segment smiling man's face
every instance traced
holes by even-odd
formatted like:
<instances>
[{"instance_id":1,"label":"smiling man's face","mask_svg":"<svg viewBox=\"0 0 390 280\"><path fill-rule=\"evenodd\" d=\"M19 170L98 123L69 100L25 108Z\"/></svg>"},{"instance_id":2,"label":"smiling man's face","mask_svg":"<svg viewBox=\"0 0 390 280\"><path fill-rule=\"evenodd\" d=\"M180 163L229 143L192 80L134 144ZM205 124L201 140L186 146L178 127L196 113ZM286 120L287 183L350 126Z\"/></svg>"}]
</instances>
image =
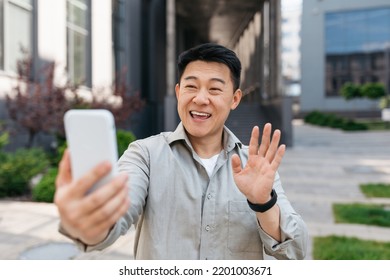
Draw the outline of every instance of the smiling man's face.
<instances>
[{"instance_id":1,"label":"smiling man's face","mask_svg":"<svg viewBox=\"0 0 390 280\"><path fill-rule=\"evenodd\" d=\"M214 62L194 61L188 64L181 78L180 83L176 85L175 89L178 102L178 112L181 119L190 139L209 138L222 137L223 126L231 110L237 107L241 99L242 94L239 89L234 92L230 70L225 64Z\"/></svg>"}]
</instances>

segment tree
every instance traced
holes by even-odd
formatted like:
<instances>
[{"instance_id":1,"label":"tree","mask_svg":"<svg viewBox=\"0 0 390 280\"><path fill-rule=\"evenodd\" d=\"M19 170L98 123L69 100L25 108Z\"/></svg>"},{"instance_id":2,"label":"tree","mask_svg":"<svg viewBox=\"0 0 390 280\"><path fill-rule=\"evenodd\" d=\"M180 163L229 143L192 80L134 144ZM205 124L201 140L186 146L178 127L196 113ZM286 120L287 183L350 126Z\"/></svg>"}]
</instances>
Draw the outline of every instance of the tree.
<instances>
[{"instance_id":1,"label":"tree","mask_svg":"<svg viewBox=\"0 0 390 280\"><path fill-rule=\"evenodd\" d=\"M54 77L55 63L48 63L41 71L39 76L43 77L43 81L36 81L32 79L32 62L31 58L27 58L18 62L17 69L17 84L13 89L13 93L6 96L6 105L10 118L28 131L28 141L25 147L31 147L35 137L39 132L43 132L53 134L63 131L62 124L62 118L64 113L72 107L66 98L65 93L68 90L75 90L78 86L72 87L67 83L63 86L54 85Z\"/></svg>"},{"instance_id":2,"label":"tree","mask_svg":"<svg viewBox=\"0 0 390 280\"><path fill-rule=\"evenodd\" d=\"M104 98L100 93L101 89L90 89L91 101L87 101L80 96L80 86L72 84L67 80L62 86L55 83L54 74L57 66L54 62L46 64L39 72L40 81L32 79L32 58L26 58L19 61L17 67L17 84L14 88L12 94L8 94L6 98L6 105L10 118L22 127L28 131L28 141L25 147L31 147L37 134L41 132L63 137L64 135L63 117L66 111L72 108L89 108L93 109L102 108L109 110L113 113L117 125L120 126L131 117L133 113L141 110L144 105L144 101L140 98L139 93L132 94L128 86L123 78L124 72L120 75L121 80L116 82L108 91ZM113 96L116 102L110 102ZM67 77L65 70L63 74Z\"/></svg>"}]
</instances>

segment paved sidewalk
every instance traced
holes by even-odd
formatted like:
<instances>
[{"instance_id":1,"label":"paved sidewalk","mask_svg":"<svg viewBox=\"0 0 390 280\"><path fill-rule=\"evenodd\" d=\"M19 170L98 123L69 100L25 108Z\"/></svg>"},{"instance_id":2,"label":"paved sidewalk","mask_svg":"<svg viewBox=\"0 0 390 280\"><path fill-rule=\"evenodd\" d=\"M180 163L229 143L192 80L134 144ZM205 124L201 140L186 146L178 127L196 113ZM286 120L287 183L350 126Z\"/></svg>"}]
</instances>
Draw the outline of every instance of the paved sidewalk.
<instances>
[{"instance_id":1,"label":"paved sidewalk","mask_svg":"<svg viewBox=\"0 0 390 280\"><path fill-rule=\"evenodd\" d=\"M315 236L342 235L371 240L386 241L390 242L390 228L347 224L334 224L331 205L336 202L347 203L357 202L368 203L390 204L390 199L367 199L360 191L359 184L373 182L390 183L390 132L344 132L336 129L322 128L304 124L296 119L294 123L294 147L287 150L279 171L286 192L295 209L300 213L307 224L309 229L309 234L311 238ZM312 259L310 246L307 259Z\"/></svg>"},{"instance_id":2,"label":"paved sidewalk","mask_svg":"<svg viewBox=\"0 0 390 280\"><path fill-rule=\"evenodd\" d=\"M279 171L286 192L294 207L302 216L308 225L310 237L331 235L331 234L351 236L372 240L390 241L390 229L368 226L357 225L335 224L332 217L331 206L333 202L362 202L390 204L390 199L368 199L359 191L359 183L376 182L385 182L390 183L390 132L354 132L346 133L342 131L305 125L298 121L294 121L294 147L288 148ZM62 259L66 258L79 259L132 259L134 232L133 228L126 236L120 238L115 244L103 252L81 253L75 249L72 243L57 232L58 222L57 211L53 204L7 201L0 201L0 259ZM312 258L310 245L308 259Z\"/></svg>"}]
</instances>

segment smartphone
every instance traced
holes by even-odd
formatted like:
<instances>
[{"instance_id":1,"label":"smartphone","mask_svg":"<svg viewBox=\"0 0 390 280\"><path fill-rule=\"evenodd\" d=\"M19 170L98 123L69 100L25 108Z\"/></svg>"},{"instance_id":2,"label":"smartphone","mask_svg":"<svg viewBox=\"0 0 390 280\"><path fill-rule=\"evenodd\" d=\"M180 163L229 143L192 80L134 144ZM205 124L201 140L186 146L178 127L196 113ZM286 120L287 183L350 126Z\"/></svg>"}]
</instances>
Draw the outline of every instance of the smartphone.
<instances>
[{"instance_id":1,"label":"smartphone","mask_svg":"<svg viewBox=\"0 0 390 280\"><path fill-rule=\"evenodd\" d=\"M77 179L81 177L102 161L109 161L112 166L112 170L89 190L88 193L95 190L111 180L117 173L117 164L118 156L116 136L116 131L114 117L110 111L103 109L71 109L64 114L64 123L67 143L70 153L71 168L73 179Z\"/></svg>"}]
</instances>

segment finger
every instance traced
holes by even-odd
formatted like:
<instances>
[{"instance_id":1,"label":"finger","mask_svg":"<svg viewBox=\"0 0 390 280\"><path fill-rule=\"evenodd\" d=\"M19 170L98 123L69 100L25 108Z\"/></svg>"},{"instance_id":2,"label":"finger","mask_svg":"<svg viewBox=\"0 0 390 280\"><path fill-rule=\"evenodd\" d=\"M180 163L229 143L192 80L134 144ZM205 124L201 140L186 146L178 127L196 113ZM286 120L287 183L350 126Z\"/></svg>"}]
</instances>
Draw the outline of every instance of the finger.
<instances>
[{"instance_id":1,"label":"finger","mask_svg":"<svg viewBox=\"0 0 390 280\"><path fill-rule=\"evenodd\" d=\"M110 163L106 161L100 163L93 168L83 176L76 181L74 183L72 186L71 195L74 195L76 197L83 197L91 187L109 173L112 167Z\"/></svg>"},{"instance_id":2,"label":"finger","mask_svg":"<svg viewBox=\"0 0 390 280\"><path fill-rule=\"evenodd\" d=\"M285 153L286 147L284 144L279 147L273 160L271 164L271 168L275 171L278 169L282 161L282 159Z\"/></svg>"},{"instance_id":3,"label":"finger","mask_svg":"<svg viewBox=\"0 0 390 280\"><path fill-rule=\"evenodd\" d=\"M254 126L252 130L251 136L249 144L249 155L257 155L258 149L259 132L259 128L258 126Z\"/></svg>"},{"instance_id":4,"label":"finger","mask_svg":"<svg viewBox=\"0 0 390 280\"><path fill-rule=\"evenodd\" d=\"M281 134L280 130L276 129L272 137L271 143L266 153L265 158L269 161L267 162L272 162L272 161L274 158L280 142Z\"/></svg>"},{"instance_id":5,"label":"finger","mask_svg":"<svg viewBox=\"0 0 390 280\"><path fill-rule=\"evenodd\" d=\"M262 138L258 153L259 155L264 156L265 156L266 153L270 144L270 140L271 134L272 126L270 123L266 123L263 129L263 131Z\"/></svg>"},{"instance_id":6,"label":"finger","mask_svg":"<svg viewBox=\"0 0 390 280\"><path fill-rule=\"evenodd\" d=\"M70 162L69 150L67 148L64 152L63 156L59 164L58 174L56 178L56 188L58 188L70 183L72 180L72 175L71 171Z\"/></svg>"},{"instance_id":7,"label":"finger","mask_svg":"<svg viewBox=\"0 0 390 280\"><path fill-rule=\"evenodd\" d=\"M232 166L233 174L237 174L241 172L242 168L241 165L241 161L238 155L236 154L235 153L232 157Z\"/></svg>"},{"instance_id":8,"label":"finger","mask_svg":"<svg viewBox=\"0 0 390 280\"><path fill-rule=\"evenodd\" d=\"M89 230L89 235L92 236L96 236L103 232L104 232L111 229L111 228L116 222L118 220L126 213L130 204L128 197L126 197L121 203L117 204L116 208L112 209L111 215L105 219L102 219L100 223L96 223L92 225L86 230Z\"/></svg>"},{"instance_id":9,"label":"finger","mask_svg":"<svg viewBox=\"0 0 390 280\"><path fill-rule=\"evenodd\" d=\"M116 219L114 220L113 221L113 217L115 217L115 213L121 208L122 204L127 203L128 197L128 192L127 188L122 188L119 193L112 197L104 204L99 208L94 211L90 217L90 220L94 222L92 223L97 225L105 222L110 219L112 223L116 223Z\"/></svg>"},{"instance_id":10,"label":"finger","mask_svg":"<svg viewBox=\"0 0 390 280\"><path fill-rule=\"evenodd\" d=\"M88 195L85 199L84 204L84 209L85 213L91 213L104 205L111 199L112 199L124 190L127 192L127 184L128 174L122 173L117 176L112 181L93 192Z\"/></svg>"}]
</instances>

